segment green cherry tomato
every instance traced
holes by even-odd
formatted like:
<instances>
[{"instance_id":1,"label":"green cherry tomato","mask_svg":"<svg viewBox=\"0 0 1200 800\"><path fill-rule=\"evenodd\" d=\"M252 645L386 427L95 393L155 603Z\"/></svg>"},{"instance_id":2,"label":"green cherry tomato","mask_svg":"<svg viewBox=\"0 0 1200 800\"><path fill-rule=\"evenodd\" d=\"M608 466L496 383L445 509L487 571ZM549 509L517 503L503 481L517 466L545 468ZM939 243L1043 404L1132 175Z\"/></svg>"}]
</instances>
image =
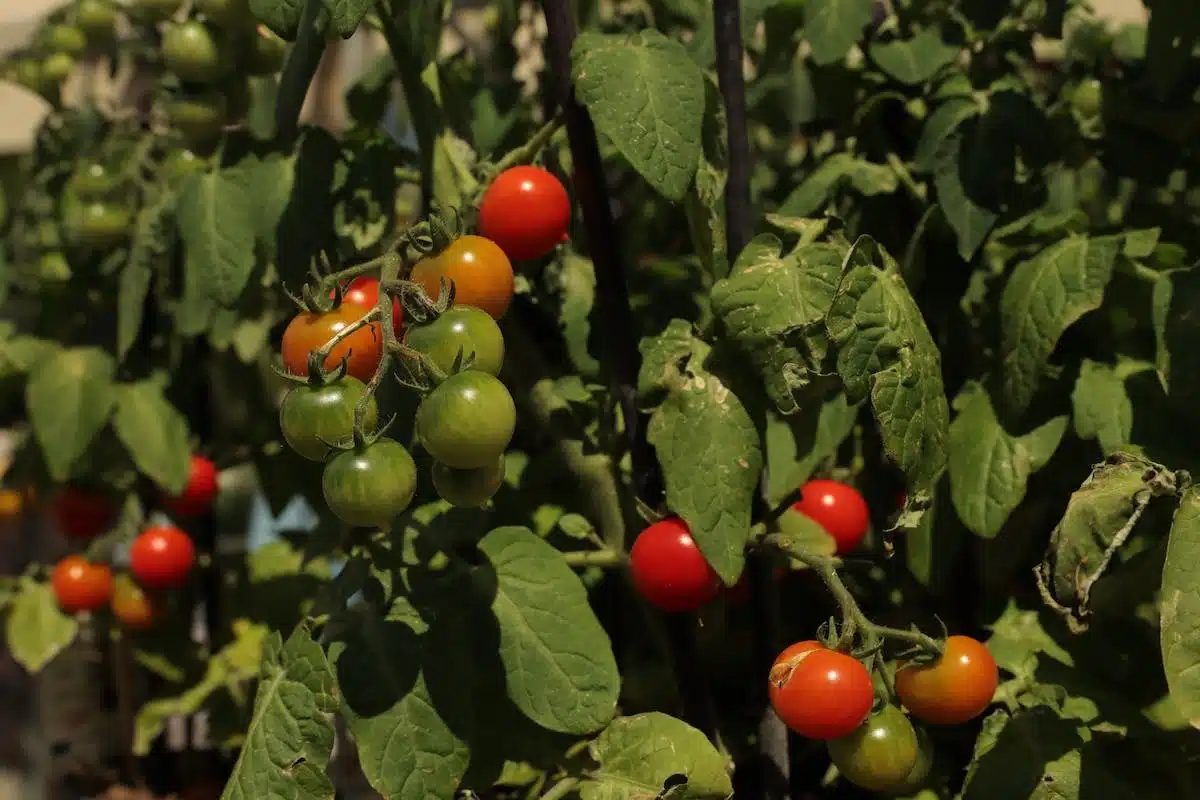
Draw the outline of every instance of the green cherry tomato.
<instances>
[{"instance_id":1,"label":"green cherry tomato","mask_svg":"<svg viewBox=\"0 0 1200 800\"><path fill-rule=\"evenodd\" d=\"M73 25L61 24L53 24L44 29L41 38L41 43L46 50L52 53L61 53L71 56L78 57L86 52L88 44L88 38L81 29Z\"/></svg>"},{"instance_id":2,"label":"green cherry tomato","mask_svg":"<svg viewBox=\"0 0 1200 800\"><path fill-rule=\"evenodd\" d=\"M169 182L177 181L192 174L206 170L210 165L210 161L187 148L180 148L170 151L161 164L158 173Z\"/></svg>"},{"instance_id":3,"label":"green cherry tomato","mask_svg":"<svg viewBox=\"0 0 1200 800\"><path fill-rule=\"evenodd\" d=\"M457 469L474 469L492 465L504 452L511 440L515 429L515 405L512 397L502 382L490 374L473 369L450 376L438 386L421 402L416 414L416 432L423 446L436 461Z\"/></svg>"},{"instance_id":4,"label":"green cherry tomato","mask_svg":"<svg viewBox=\"0 0 1200 800\"><path fill-rule=\"evenodd\" d=\"M1094 119L1101 111L1103 99L1103 90L1101 82L1094 78L1089 78L1078 84L1071 96L1071 105L1078 116L1083 119Z\"/></svg>"},{"instance_id":5,"label":"green cherry tomato","mask_svg":"<svg viewBox=\"0 0 1200 800\"><path fill-rule=\"evenodd\" d=\"M83 33L91 45L110 42L115 39L118 14L114 5L106 0L79 0L75 10L75 24Z\"/></svg>"},{"instance_id":6,"label":"green cherry tomato","mask_svg":"<svg viewBox=\"0 0 1200 800\"><path fill-rule=\"evenodd\" d=\"M227 31L236 32L251 28L255 23L255 19L250 9L249 0L197 0L195 4L196 10L202 13L212 22L223 27Z\"/></svg>"},{"instance_id":7,"label":"green cherry tomato","mask_svg":"<svg viewBox=\"0 0 1200 800\"><path fill-rule=\"evenodd\" d=\"M92 200L103 199L111 194L122 185L122 176L101 162L86 162L74 170L68 184L68 190L83 200Z\"/></svg>"},{"instance_id":8,"label":"green cherry tomato","mask_svg":"<svg viewBox=\"0 0 1200 800\"><path fill-rule=\"evenodd\" d=\"M474 469L458 469L435 462L432 468L432 476L434 487L441 498L452 505L463 508L475 508L485 505L496 493L502 485L505 475L505 460L502 454L492 465Z\"/></svg>"},{"instance_id":9,"label":"green cherry tomato","mask_svg":"<svg viewBox=\"0 0 1200 800\"><path fill-rule=\"evenodd\" d=\"M280 409L280 426L286 442L298 454L307 459L320 462L328 457L330 450L326 442L335 444L348 441L352 435L355 407L367 391L365 384L356 378L345 376L340 379L322 386L300 385L293 389L285 396ZM369 430L374 428L378 419L377 405L373 397L369 402L364 426Z\"/></svg>"},{"instance_id":10,"label":"green cherry tomato","mask_svg":"<svg viewBox=\"0 0 1200 800\"><path fill-rule=\"evenodd\" d=\"M900 708L889 705L874 713L858 728L846 736L828 741L827 748L831 759L845 778L859 787L873 791L889 791L905 782L917 763L919 751L918 737L913 726Z\"/></svg>"},{"instance_id":11,"label":"green cherry tomato","mask_svg":"<svg viewBox=\"0 0 1200 800\"><path fill-rule=\"evenodd\" d=\"M906 778L898 784L891 787L887 790L896 795L910 795L918 793L924 786L933 766L935 758L935 749L927 731L922 727L914 726L918 743L918 752L916 761Z\"/></svg>"},{"instance_id":12,"label":"green cherry tomato","mask_svg":"<svg viewBox=\"0 0 1200 800\"><path fill-rule=\"evenodd\" d=\"M95 250L109 250L121 245L128 239L133 223L133 211L129 208L101 201L83 202L77 207L72 208L65 221L69 240L76 245Z\"/></svg>"},{"instance_id":13,"label":"green cherry tomato","mask_svg":"<svg viewBox=\"0 0 1200 800\"><path fill-rule=\"evenodd\" d=\"M41 66L41 73L43 81L50 85L59 85L71 75L75 68L76 63L74 57L66 53L56 52L44 59Z\"/></svg>"},{"instance_id":14,"label":"green cherry tomato","mask_svg":"<svg viewBox=\"0 0 1200 800\"><path fill-rule=\"evenodd\" d=\"M33 92L40 92L43 87L42 62L36 59L28 58L23 58L16 61L13 67L13 79L16 83Z\"/></svg>"},{"instance_id":15,"label":"green cherry tomato","mask_svg":"<svg viewBox=\"0 0 1200 800\"><path fill-rule=\"evenodd\" d=\"M494 376L499 374L505 354L505 345L501 331L494 319L487 312L472 306L456 306L450 308L430 324L409 327L405 340L407 345L427 356L445 373L450 371L461 347L464 357L474 354L474 358L471 368Z\"/></svg>"},{"instance_id":16,"label":"green cherry tomato","mask_svg":"<svg viewBox=\"0 0 1200 800\"><path fill-rule=\"evenodd\" d=\"M167 115L172 125L183 137L188 144L200 147L211 143L219 137L227 121L227 102L225 96L217 92L203 93L177 96L168 102Z\"/></svg>"},{"instance_id":17,"label":"green cherry tomato","mask_svg":"<svg viewBox=\"0 0 1200 800\"><path fill-rule=\"evenodd\" d=\"M184 82L197 83L213 83L228 73L231 61L225 50L222 36L200 22L190 20L185 22L169 24L163 36L162 53L166 67Z\"/></svg>"},{"instance_id":18,"label":"green cherry tomato","mask_svg":"<svg viewBox=\"0 0 1200 800\"><path fill-rule=\"evenodd\" d=\"M53 283L61 283L69 280L72 274L71 266L62 251L50 251L40 255L39 262L38 275L41 280Z\"/></svg>"},{"instance_id":19,"label":"green cherry tomato","mask_svg":"<svg viewBox=\"0 0 1200 800\"><path fill-rule=\"evenodd\" d=\"M184 0L133 0L124 7L132 20L147 25L164 21L174 16L179 10Z\"/></svg>"},{"instance_id":20,"label":"green cherry tomato","mask_svg":"<svg viewBox=\"0 0 1200 800\"><path fill-rule=\"evenodd\" d=\"M389 438L382 438L369 445L350 451L341 451L326 464L322 478L323 494L330 509L342 522L359 527L385 527L398 515L408 508L415 494L417 478L416 465L410 453L399 443Z\"/></svg>"},{"instance_id":21,"label":"green cherry tomato","mask_svg":"<svg viewBox=\"0 0 1200 800\"><path fill-rule=\"evenodd\" d=\"M264 25L258 24L250 35L250 40L245 44L246 49L244 53L245 67L249 75L270 75L279 72L284 64L287 52L287 43Z\"/></svg>"}]
</instances>

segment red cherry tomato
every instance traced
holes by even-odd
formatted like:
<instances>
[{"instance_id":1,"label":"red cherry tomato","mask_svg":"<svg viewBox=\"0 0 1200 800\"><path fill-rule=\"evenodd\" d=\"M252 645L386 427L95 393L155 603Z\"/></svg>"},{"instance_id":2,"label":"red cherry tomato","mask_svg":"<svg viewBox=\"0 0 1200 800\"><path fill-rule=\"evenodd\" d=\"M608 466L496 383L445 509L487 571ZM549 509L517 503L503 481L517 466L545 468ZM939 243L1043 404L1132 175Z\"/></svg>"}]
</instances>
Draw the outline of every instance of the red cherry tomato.
<instances>
[{"instance_id":1,"label":"red cherry tomato","mask_svg":"<svg viewBox=\"0 0 1200 800\"><path fill-rule=\"evenodd\" d=\"M71 614L83 611L94 611L104 606L113 594L113 578L110 568L101 564L93 564L81 556L73 555L61 560L55 567L51 575L51 585L60 608L65 612Z\"/></svg>"},{"instance_id":2,"label":"red cherry tomato","mask_svg":"<svg viewBox=\"0 0 1200 800\"><path fill-rule=\"evenodd\" d=\"M898 697L914 716L928 723L944 725L960 724L980 715L990 704L998 683L998 670L994 658L983 644L971 637L957 635L947 638L942 656L932 663L921 665L900 663L897 668L895 686Z\"/></svg>"},{"instance_id":3,"label":"red cherry tomato","mask_svg":"<svg viewBox=\"0 0 1200 800\"><path fill-rule=\"evenodd\" d=\"M779 654L769 674L768 693L774 710L785 724L799 735L814 739L826 740L846 736L860 726L868 716L874 703L874 688L870 674L859 661L846 654L827 649L820 642L808 640L793 644Z\"/></svg>"},{"instance_id":4,"label":"red cherry tomato","mask_svg":"<svg viewBox=\"0 0 1200 800\"><path fill-rule=\"evenodd\" d=\"M517 166L499 174L484 193L479 210L479 228L482 235L498 244L510 259L521 261L538 259L549 253L566 238L571 218L571 207L567 191L553 174L537 166Z\"/></svg>"},{"instance_id":5,"label":"red cherry tomato","mask_svg":"<svg viewBox=\"0 0 1200 800\"><path fill-rule=\"evenodd\" d=\"M678 518L668 518L646 528L636 539L631 552L630 567L633 581L640 594L651 604L665 612L684 612L696 610L715 597L720 587L720 580L697 546L686 523Z\"/></svg>"},{"instance_id":6,"label":"red cherry tomato","mask_svg":"<svg viewBox=\"0 0 1200 800\"><path fill-rule=\"evenodd\" d=\"M868 506L862 496L854 487L832 480L819 479L810 481L803 486L801 500L794 504L793 508L821 525L837 542L837 555L844 555L857 548L865 536L870 523Z\"/></svg>"},{"instance_id":7,"label":"red cherry tomato","mask_svg":"<svg viewBox=\"0 0 1200 800\"><path fill-rule=\"evenodd\" d=\"M194 562L194 546L191 539L181 530L172 526L157 526L146 529L133 542L130 552L130 569L137 581L145 588L162 589L178 586L185 582Z\"/></svg>"},{"instance_id":8,"label":"red cherry tomato","mask_svg":"<svg viewBox=\"0 0 1200 800\"><path fill-rule=\"evenodd\" d=\"M185 518L198 516L211 508L218 492L218 474L214 462L202 456L194 455L191 458L191 472L187 486L179 496L169 496L164 498L164 504L173 515Z\"/></svg>"},{"instance_id":9,"label":"red cherry tomato","mask_svg":"<svg viewBox=\"0 0 1200 800\"><path fill-rule=\"evenodd\" d=\"M113 506L104 496L74 487L67 487L58 493L52 503L52 514L57 527L64 536L74 539L89 539L104 533L115 521L116 514Z\"/></svg>"},{"instance_id":10,"label":"red cherry tomato","mask_svg":"<svg viewBox=\"0 0 1200 800\"><path fill-rule=\"evenodd\" d=\"M379 279L369 276L361 276L352 280L345 289L343 294L344 302L369 309L377 306L379 294ZM393 328L397 337L402 337L404 314L403 307L398 298L393 296ZM329 297L333 298L335 294L332 290Z\"/></svg>"}]
</instances>

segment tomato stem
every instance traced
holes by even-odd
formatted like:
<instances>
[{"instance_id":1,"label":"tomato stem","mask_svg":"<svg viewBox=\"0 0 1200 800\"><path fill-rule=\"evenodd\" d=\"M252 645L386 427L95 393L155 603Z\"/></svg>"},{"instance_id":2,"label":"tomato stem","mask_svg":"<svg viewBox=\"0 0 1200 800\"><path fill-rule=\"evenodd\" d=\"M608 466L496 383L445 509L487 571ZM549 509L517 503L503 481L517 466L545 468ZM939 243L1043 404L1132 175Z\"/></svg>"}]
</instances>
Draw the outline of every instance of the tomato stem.
<instances>
[{"instance_id":1,"label":"tomato stem","mask_svg":"<svg viewBox=\"0 0 1200 800\"><path fill-rule=\"evenodd\" d=\"M525 145L509 152L498 162L494 166L494 170L489 179L510 168L520 165L531 163L548 144L563 125L562 116L556 115L533 134ZM486 189L486 185L481 187L481 192Z\"/></svg>"},{"instance_id":2,"label":"tomato stem","mask_svg":"<svg viewBox=\"0 0 1200 800\"><path fill-rule=\"evenodd\" d=\"M579 778L569 777L559 781L544 794L541 796L540 800L561 800L566 797L578 788L580 782Z\"/></svg>"},{"instance_id":3,"label":"tomato stem","mask_svg":"<svg viewBox=\"0 0 1200 800\"><path fill-rule=\"evenodd\" d=\"M621 567L626 564L627 558L625 553L605 548L600 550L588 551L577 551L567 552L563 554L567 563L574 567L595 567L612 568Z\"/></svg>"}]
</instances>

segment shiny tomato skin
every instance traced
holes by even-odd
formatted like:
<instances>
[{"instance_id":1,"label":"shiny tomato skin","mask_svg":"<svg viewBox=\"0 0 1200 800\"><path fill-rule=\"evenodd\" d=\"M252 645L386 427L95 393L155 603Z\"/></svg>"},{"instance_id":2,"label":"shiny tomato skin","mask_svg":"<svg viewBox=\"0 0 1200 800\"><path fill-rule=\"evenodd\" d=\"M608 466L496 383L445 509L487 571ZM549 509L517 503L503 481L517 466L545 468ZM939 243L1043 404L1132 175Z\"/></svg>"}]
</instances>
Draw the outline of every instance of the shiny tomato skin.
<instances>
[{"instance_id":1,"label":"shiny tomato skin","mask_svg":"<svg viewBox=\"0 0 1200 800\"><path fill-rule=\"evenodd\" d=\"M846 779L862 788L878 792L889 792L903 786L917 764L920 753L919 741L912 724L898 707L887 705L869 717L865 723L846 736L828 741L826 746L832 761Z\"/></svg>"},{"instance_id":2,"label":"shiny tomato skin","mask_svg":"<svg viewBox=\"0 0 1200 800\"><path fill-rule=\"evenodd\" d=\"M527 261L542 258L566 239L571 219L570 199L562 183L551 173L537 166L517 166L499 174L484 193L479 210L479 228L482 235L495 242L514 261Z\"/></svg>"},{"instance_id":3,"label":"shiny tomato skin","mask_svg":"<svg viewBox=\"0 0 1200 800\"><path fill-rule=\"evenodd\" d=\"M695 611L713 599L720 589L721 581L698 547L686 522L676 517L670 517L648 526L636 539L630 553L630 574L637 590L651 605L666 613L681 613Z\"/></svg>"},{"instance_id":4,"label":"shiny tomato skin","mask_svg":"<svg viewBox=\"0 0 1200 800\"><path fill-rule=\"evenodd\" d=\"M494 465L473 469L457 469L435 462L432 468L432 480L439 497L454 506L464 508L478 508L489 502L503 484L506 465L502 454Z\"/></svg>"},{"instance_id":5,"label":"shiny tomato skin","mask_svg":"<svg viewBox=\"0 0 1200 800\"><path fill-rule=\"evenodd\" d=\"M106 532L116 521L116 510L112 503L104 496L74 487L67 487L60 491L54 498L51 505L52 516L60 532L67 538L81 540L91 539Z\"/></svg>"},{"instance_id":6,"label":"shiny tomato skin","mask_svg":"<svg viewBox=\"0 0 1200 800\"><path fill-rule=\"evenodd\" d=\"M392 439L382 438L361 449L339 452L326 464L322 477L323 494L331 512L346 524L361 527L387 527L393 519L408 508L415 494L417 479L416 465L410 453L404 446Z\"/></svg>"},{"instance_id":7,"label":"shiny tomato skin","mask_svg":"<svg viewBox=\"0 0 1200 800\"><path fill-rule=\"evenodd\" d=\"M110 603L113 614L123 627L132 630L147 630L153 627L160 615L158 603L146 591L127 576L122 575L116 578Z\"/></svg>"},{"instance_id":8,"label":"shiny tomato skin","mask_svg":"<svg viewBox=\"0 0 1200 800\"><path fill-rule=\"evenodd\" d=\"M111 571L107 565L90 563L83 556L72 555L60 560L51 573L51 585L60 608L66 613L72 614L84 611L95 611L104 606L109 600L113 591L113 579Z\"/></svg>"},{"instance_id":9,"label":"shiny tomato skin","mask_svg":"<svg viewBox=\"0 0 1200 800\"><path fill-rule=\"evenodd\" d=\"M897 696L913 716L927 723L941 725L961 724L981 714L990 704L998 683L998 669L994 658L983 644L968 636L957 635L948 637L942 656L931 664L898 664L895 682Z\"/></svg>"},{"instance_id":10,"label":"shiny tomato skin","mask_svg":"<svg viewBox=\"0 0 1200 800\"><path fill-rule=\"evenodd\" d=\"M212 507L218 492L218 472L214 463L209 459L199 455L191 455L191 470L188 484L179 496L164 496L164 504L170 513L179 517L188 518L201 515Z\"/></svg>"},{"instance_id":11,"label":"shiny tomato skin","mask_svg":"<svg viewBox=\"0 0 1200 800\"><path fill-rule=\"evenodd\" d=\"M410 279L420 284L431 299L436 300L440 293L440 279L444 277L453 282L455 287L455 304L477 306L497 320L502 317L510 305L514 290L514 276L510 260L496 243L482 236L468 235L456 239L439 255L419 261L412 269Z\"/></svg>"},{"instance_id":12,"label":"shiny tomato skin","mask_svg":"<svg viewBox=\"0 0 1200 800\"><path fill-rule=\"evenodd\" d=\"M76 245L96 250L113 249L125 243L130 236L134 220L133 210L121 205L100 201L94 201L70 206L65 222L69 239Z\"/></svg>"},{"instance_id":13,"label":"shiny tomato skin","mask_svg":"<svg viewBox=\"0 0 1200 800\"><path fill-rule=\"evenodd\" d=\"M348 443L352 437L355 407L366 392L366 385L356 378L345 376L337 381L317 387L306 385L297 386L285 396L280 409L280 426L286 442L296 453L309 460L323 462L330 455L330 448L326 443L337 444ZM364 421L367 430L372 431L378 422L378 408L373 396L369 401Z\"/></svg>"},{"instance_id":14,"label":"shiny tomato skin","mask_svg":"<svg viewBox=\"0 0 1200 800\"><path fill-rule=\"evenodd\" d=\"M378 304L379 292L379 279L371 276L359 276L351 281L345 288L343 295L343 302L366 308L373 308ZM392 303L393 311L393 330L397 337L401 337L403 333L404 312L403 307L398 297L393 297ZM335 293L331 291L330 298L334 297Z\"/></svg>"},{"instance_id":15,"label":"shiny tomato skin","mask_svg":"<svg viewBox=\"0 0 1200 800\"><path fill-rule=\"evenodd\" d=\"M195 551L191 538L179 528L165 525L148 528L135 539L130 549L130 570L140 585L149 589L164 589L176 587L185 583L194 563Z\"/></svg>"},{"instance_id":16,"label":"shiny tomato skin","mask_svg":"<svg viewBox=\"0 0 1200 800\"><path fill-rule=\"evenodd\" d=\"M201 84L212 83L224 76L230 69L230 59L220 34L199 21L189 20L168 25L163 35L161 48L164 62L167 68L183 82Z\"/></svg>"},{"instance_id":17,"label":"shiny tomato skin","mask_svg":"<svg viewBox=\"0 0 1200 800\"><path fill-rule=\"evenodd\" d=\"M784 723L799 735L818 740L836 739L852 732L868 717L874 702L874 686L868 670L857 660L846 654L827 649L818 642L808 641L792 645L778 656L769 674L768 692L773 708Z\"/></svg>"},{"instance_id":18,"label":"shiny tomato skin","mask_svg":"<svg viewBox=\"0 0 1200 800\"><path fill-rule=\"evenodd\" d=\"M370 308L344 303L337 308L323 313L302 312L291 321L285 330L281 347L284 367L289 373L300 376L308 375L308 353L324 346L333 336L368 313ZM325 371L333 371L344 356L348 356L347 373L365 383L371 380L380 362L383 342L382 328L377 321L356 331L336 346L325 360L324 367Z\"/></svg>"},{"instance_id":19,"label":"shiny tomato skin","mask_svg":"<svg viewBox=\"0 0 1200 800\"><path fill-rule=\"evenodd\" d=\"M464 356L475 355L470 368L498 376L504 360L505 344L501 330L493 318L484 311L472 306L455 304L430 324L409 327L405 341L408 346L425 355L445 373L450 371L461 347Z\"/></svg>"},{"instance_id":20,"label":"shiny tomato skin","mask_svg":"<svg viewBox=\"0 0 1200 800\"><path fill-rule=\"evenodd\" d=\"M506 450L515 431L516 411L512 396L500 380L484 372L469 370L450 376L424 398L417 410L415 426L421 444L436 461L458 469L476 469L492 465Z\"/></svg>"},{"instance_id":21,"label":"shiny tomato skin","mask_svg":"<svg viewBox=\"0 0 1200 800\"><path fill-rule=\"evenodd\" d=\"M860 545L870 526L869 510L863 496L853 487L834 480L818 479L807 482L802 488L802 498L791 507L818 523L831 535L837 544L836 554L843 555L850 553Z\"/></svg>"},{"instance_id":22,"label":"shiny tomato skin","mask_svg":"<svg viewBox=\"0 0 1200 800\"><path fill-rule=\"evenodd\" d=\"M198 155L192 150L185 148L178 148L171 151L163 160L159 168L159 175L163 177L169 182L176 182L192 174L205 171L211 164L210 160Z\"/></svg>"}]
</instances>

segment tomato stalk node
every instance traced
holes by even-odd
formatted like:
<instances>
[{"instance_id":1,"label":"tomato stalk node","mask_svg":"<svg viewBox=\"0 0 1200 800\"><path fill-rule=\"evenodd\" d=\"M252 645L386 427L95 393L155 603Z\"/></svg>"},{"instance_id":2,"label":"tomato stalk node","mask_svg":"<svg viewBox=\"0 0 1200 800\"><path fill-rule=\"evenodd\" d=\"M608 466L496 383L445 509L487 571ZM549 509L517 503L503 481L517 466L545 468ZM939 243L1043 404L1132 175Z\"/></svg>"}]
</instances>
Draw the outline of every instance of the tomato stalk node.
<instances>
[{"instance_id":1,"label":"tomato stalk node","mask_svg":"<svg viewBox=\"0 0 1200 800\"><path fill-rule=\"evenodd\" d=\"M546 146L550 143L554 136L565 124L562 115L556 115L535 132L523 146L509 152L495 164L481 164L477 173L480 180L479 195L483 193L494 178L502 172L515 166L532 163Z\"/></svg>"}]
</instances>

